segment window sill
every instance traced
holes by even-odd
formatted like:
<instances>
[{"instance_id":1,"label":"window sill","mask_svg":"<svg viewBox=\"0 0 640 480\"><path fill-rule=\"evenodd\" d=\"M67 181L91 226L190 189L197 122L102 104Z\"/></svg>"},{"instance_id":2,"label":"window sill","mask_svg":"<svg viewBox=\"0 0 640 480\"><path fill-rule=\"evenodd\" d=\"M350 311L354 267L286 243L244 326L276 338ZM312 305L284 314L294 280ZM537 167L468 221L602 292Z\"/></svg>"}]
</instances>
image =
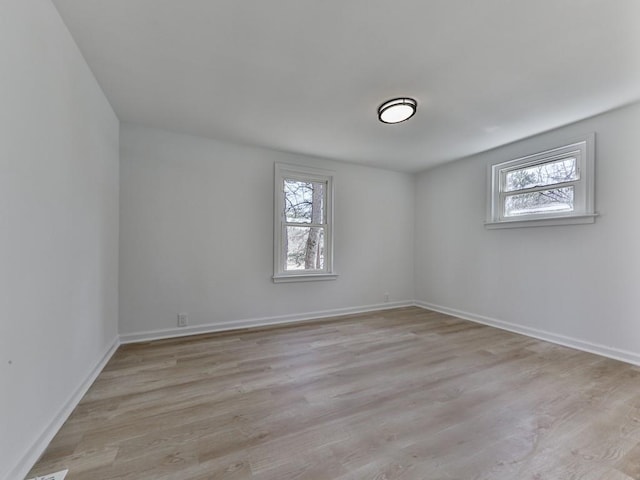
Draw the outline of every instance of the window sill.
<instances>
[{"instance_id":1,"label":"window sill","mask_svg":"<svg viewBox=\"0 0 640 480\"><path fill-rule=\"evenodd\" d=\"M338 278L338 274L319 273L320 274L284 274L274 275L272 278L274 283L306 282L313 281L318 281L335 280Z\"/></svg>"},{"instance_id":2,"label":"window sill","mask_svg":"<svg viewBox=\"0 0 640 480\"><path fill-rule=\"evenodd\" d=\"M561 217L552 217L529 219L497 221L498 222L485 222L485 229L492 229L517 228L531 227L550 226L585 224L594 223L598 213L594 214L589 214Z\"/></svg>"}]
</instances>

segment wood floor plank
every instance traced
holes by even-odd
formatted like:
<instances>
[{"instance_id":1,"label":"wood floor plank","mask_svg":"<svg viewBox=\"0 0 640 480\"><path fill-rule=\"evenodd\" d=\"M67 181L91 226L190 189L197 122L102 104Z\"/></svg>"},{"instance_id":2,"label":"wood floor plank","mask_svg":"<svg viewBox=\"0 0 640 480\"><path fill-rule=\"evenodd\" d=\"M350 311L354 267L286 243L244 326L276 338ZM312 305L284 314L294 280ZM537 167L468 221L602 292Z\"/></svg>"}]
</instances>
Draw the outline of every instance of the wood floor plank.
<instances>
[{"instance_id":1,"label":"wood floor plank","mask_svg":"<svg viewBox=\"0 0 640 480\"><path fill-rule=\"evenodd\" d=\"M287 326L259 328L121 346L30 473L30 477L69 468L68 480L146 480L283 479L522 480L640 480L640 368L415 307L410 307Z\"/></svg>"}]
</instances>

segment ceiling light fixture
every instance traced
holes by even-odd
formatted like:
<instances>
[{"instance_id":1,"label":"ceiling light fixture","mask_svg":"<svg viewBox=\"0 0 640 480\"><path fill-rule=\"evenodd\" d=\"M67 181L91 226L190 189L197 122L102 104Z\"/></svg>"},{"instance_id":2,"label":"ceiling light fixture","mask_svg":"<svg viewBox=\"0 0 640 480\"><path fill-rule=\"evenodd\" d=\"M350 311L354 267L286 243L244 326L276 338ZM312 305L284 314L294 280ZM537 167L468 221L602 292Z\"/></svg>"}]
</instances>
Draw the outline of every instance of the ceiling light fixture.
<instances>
[{"instance_id":1,"label":"ceiling light fixture","mask_svg":"<svg viewBox=\"0 0 640 480\"><path fill-rule=\"evenodd\" d=\"M381 122L391 124L400 123L410 118L415 114L417 107L417 101L411 98L396 98L385 102L378 108L378 117Z\"/></svg>"}]
</instances>

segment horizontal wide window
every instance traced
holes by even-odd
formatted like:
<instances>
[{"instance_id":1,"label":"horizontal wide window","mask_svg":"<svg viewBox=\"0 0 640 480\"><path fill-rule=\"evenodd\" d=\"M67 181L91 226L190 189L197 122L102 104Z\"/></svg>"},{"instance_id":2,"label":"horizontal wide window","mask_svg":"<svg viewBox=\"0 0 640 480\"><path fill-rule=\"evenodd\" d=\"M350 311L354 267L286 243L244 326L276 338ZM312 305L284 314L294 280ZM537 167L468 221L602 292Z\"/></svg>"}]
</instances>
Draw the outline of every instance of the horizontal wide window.
<instances>
[{"instance_id":1,"label":"horizontal wide window","mask_svg":"<svg viewBox=\"0 0 640 480\"><path fill-rule=\"evenodd\" d=\"M490 166L489 181L487 225L490 228L500 228L512 226L528 226L576 223L592 223L595 216L594 207L594 135L592 134L583 139L558 147Z\"/></svg>"}]
</instances>

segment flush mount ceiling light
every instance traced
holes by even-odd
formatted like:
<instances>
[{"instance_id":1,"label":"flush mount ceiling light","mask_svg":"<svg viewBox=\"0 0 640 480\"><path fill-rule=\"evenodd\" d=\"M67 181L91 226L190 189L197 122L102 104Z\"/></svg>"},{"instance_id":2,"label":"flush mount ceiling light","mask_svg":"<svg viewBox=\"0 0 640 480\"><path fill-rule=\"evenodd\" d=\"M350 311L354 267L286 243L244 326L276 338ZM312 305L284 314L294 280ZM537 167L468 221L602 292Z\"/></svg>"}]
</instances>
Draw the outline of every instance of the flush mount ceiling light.
<instances>
[{"instance_id":1,"label":"flush mount ceiling light","mask_svg":"<svg viewBox=\"0 0 640 480\"><path fill-rule=\"evenodd\" d=\"M403 122L411 117L415 114L417 107L417 101L411 98L397 98L384 102L378 109L378 117L381 122L391 124Z\"/></svg>"}]
</instances>

